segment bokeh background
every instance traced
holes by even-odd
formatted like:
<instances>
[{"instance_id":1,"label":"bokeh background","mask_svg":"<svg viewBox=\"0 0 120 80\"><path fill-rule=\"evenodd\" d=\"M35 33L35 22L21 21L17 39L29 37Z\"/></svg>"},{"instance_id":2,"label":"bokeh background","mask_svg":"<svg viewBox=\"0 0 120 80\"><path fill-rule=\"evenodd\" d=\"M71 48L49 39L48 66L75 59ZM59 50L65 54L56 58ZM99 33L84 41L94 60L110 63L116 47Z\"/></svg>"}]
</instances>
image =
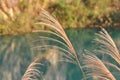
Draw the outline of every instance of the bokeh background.
<instances>
[{"instance_id":1,"label":"bokeh background","mask_svg":"<svg viewBox=\"0 0 120 80\"><path fill-rule=\"evenodd\" d=\"M41 7L42 8L46 10L59 21L62 26L67 34L75 49L78 54L83 52L84 49L92 50L96 48L92 41L96 36L94 34L101 30L100 29L99 27L104 27L112 37L115 42L117 45L118 49L120 49L120 4L120 0L0 0L0 80L20 80L28 66L35 58L37 54L41 54L37 51L34 51L31 49L32 41L38 39L40 35L44 35L38 31L40 30L44 30L48 29L44 26L36 25L37 22L39 22L39 17ZM50 79L48 80L55 80L51 78L53 77L59 72L58 77L60 77L60 80L76 80L81 79L80 73L78 67L72 64L66 63L61 63L60 67L61 71L54 70L54 68L50 68L49 72L46 77ZM42 55L45 56L50 56L48 55ZM54 72L52 75L52 71ZM38 44L39 46L39 43L35 43Z\"/></svg>"},{"instance_id":2,"label":"bokeh background","mask_svg":"<svg viewBox=\"0 0 120 80\"><path fill-rule=\"evenodd\" d=\"M38 21L37 19L40 12L40 8L43 8L50 12L61 24L65 29L70 28L77 28L96 27L100 27L98 26L107 27L119 27L120 25L120 4L119 6L120 2L119 0L0 0L0 34L17 34L21 33L32 32L35 30L42 29L34 24Z\"/></svg>"}]
</instances>

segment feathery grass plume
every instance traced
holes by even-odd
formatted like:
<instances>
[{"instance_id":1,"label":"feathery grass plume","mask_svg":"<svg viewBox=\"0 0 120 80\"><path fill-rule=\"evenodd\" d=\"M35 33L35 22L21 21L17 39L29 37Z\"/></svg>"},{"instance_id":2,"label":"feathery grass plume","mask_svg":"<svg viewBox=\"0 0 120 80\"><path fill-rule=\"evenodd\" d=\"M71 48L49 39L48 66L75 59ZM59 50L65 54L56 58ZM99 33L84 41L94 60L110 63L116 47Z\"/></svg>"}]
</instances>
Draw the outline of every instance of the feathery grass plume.
<instances>
[{"instance_id":1,"label":"feathery grass plume","mask_svg":"<svg viewBox=\"0 0 120 80\"><path fill-rule=\"evenodd\" d=\"M41 10L40 19L39 17L40 22L36 24L41 24L46 26L50 28L54 33L55 34L56 34L61 38L64 40L70 51L70 52L73 56L74 57L75 57L76 64L77 64L82 72L82 74L85 80L85 77L84 72L83 72L81 67L80 62L76 53L73 46L72 45L67 36L64 30L57 20L55 19L53 18L55 17L53 17L46 11L42 9Z\"/></svg>"},{"instance_id":2,"label":"feathery grass plume","mask_svg":"<svg viewBox=\"0 0 120 80\"><path fill-rule=\"evenodd\" d=\"M83 66L81 67L85 70L86 78L86 79L99 80L115 80L114 76L111 74L111 73L103 63L97 56L92 53L88 51L85 51L86 54L83 55L84 59L82 60Z\"/></svg>"},{"instance_id":3,"label":"feathery grass plume","mask_svg":"<svg viewBox=\"0 0 120 80\"><path fill-rule=\"evenodd\" d=\"M41 72L39 69L40 68L42 68L40 67L44 65L42 64L38 61L37 60L39 59L37 59L31 63L25 73L23 77L22 76L22 80L40 80L38 79L43 80L44 80Z\"/></svg>"},{"instance_id":4,"label":"feathery grass plume","mask_svg":"<svg viewBox=\"0 0 120 80\"><path fill-rule=\"evenodd\" d=\"M53 17L46 11L42 9L41 10L39 18L39 22L36 24L41 24L46 26L50 30L41 30L39 31L40 33L53 35L55 37L53 37L46 35L42 35L36 40L33 42L40 42L40 44L37 44L33 45L32 49L34 50L38 50L41 53L45 51L49 53L42 57L42 58L40 57L41 55L32 62L26 71L22 79L23 80L30 80L28 79L37 80L41 79L43 80L48 79L44 77L44 71L42 71L42 68L45 67L46 64L43 62L41 65L41 61L44 57L47 62L47 64L54 65L52 66L56 66L56 62L58 65L59 60L60 61L70 62L75 64L79 67L81 72L82 72L82 78L83 80L87 80L89 78L98 79L96 80L100 79L115 80L115 79L111 73L106 67L101 60L97 58L98 57L93 54L85 55L83 61L84 65L83 65L80 63L81 57L78 56L74 49L74 48L68 38L65 32L62 27L57 20ZM41 40L42 38L43 42L38 40ZM59 80L57 77L56 80ZM58 45L62 45L62 47L60 46ZM49 66L46 67L49 68ZM53 50L52 52L50 51ZM55 55L56 57L53 56ZM62 54L62 59L61 57ZM85 71L83 70L86 69ZM57 56L57 60L56 58ZM55 62L53 62L54 60ZM104 40L103 41L104 43Z\"/></svg>"},{"instance_id":5,"label":"feathery grass plume","mask_svg":"<svg viewBox=\"0 0 120 80\"><path fill-rule=\"evenodd\" d=\"M53 48L55 49L49 48L45 48L47 47L43 48L41 46L41 50L45 50L47 51L43 54L39 54L35 60L30 64L25 73L23 77L22 76L22 80L30 80L28 79L35 80L45 80L44 75L43 77L44 73L46 77L46 71L50 66L51 65L57 66L56 65L56 64L58 60L58 57L59 59L57 52L58 54L57 49ZM49 53L46 53L47 52Z\"/></svg>"},{"instance_id":6,"label":"feathery grass plume","mask_svg":"<svg viewBox=\"0 0 120 80\"><path fill-rule=\"evenodd\" d=\"M120 56L119 51L116 46L114 42L106 30L102 28L102 32L101 30L98 34L95 34L99 37L96 39L95 38L95 42L101 45L100 50L94 50L97 52L110 55L120 66Z\"/></svg>"},{"instance_id":7,"label":"feathery grass plume","mask_svg":"<svg viewBox=\"0 0 120 80\"><path fill-rule=\"evenodd\" d=\"M60 55L63 54L66 54L61 52L63 51L58 50L56 46L50 46L52 47L48 46L41 46L40 49L41 51L39 51L40 53L42 50L46 50L46 52L42 54L39 54L37 58L30 64L23 77L22 76L22 80L30 80L28 79L37 80L49 80L47 79L51 80L60 80L58 79L66 80L66 76L62 74L66 74L64 73L66 72L62 73L62 71L67 71L64 69L66 68L58 68L59 61L60 62L62 61L60 60L65 61L68 59L64 60L66 59L63 60ZM55 74L56 76L51 76ZM58 70L60 69L61 71ZM63 55L65 56L67 55ZM54 79L52 78L54 77Z\"/></svg>"},{"instance_id":8,"label":"feathery grass plume","mask_svg":"<svg viewBox=\"0 0 120 80\"><path fill-rule=\"evenodd\" d=\"M72 45L67 36L62 27L57 20L52 17L48 12L42 9L41 8L40 19L39 17L40 21L41 22L36 23L39 24L46 25L46 26L50 28L50 29L56 31L53 33L59 34L57 35L61 36L62 40L63 38L64 40L70 49L73 55L76 56L77 56L75 51Z\"/></svg>"},{"instance_id":9,"label":"feathery grass plume","mask_svg":"<svg viewBox=\"0 0 120 80\"><path fill-rule=\"evenodd\" d=\"M76 53L73 47L66 34L64 30L57 20L52 17L48 12L42 9L41 10L39 18L39 22L36 24L40 24L44 25L50 29L51 30L41 30L39 31L40 33L53 35L55 36L55 38L53 38L49 36L43 35L38 38L40 39L33 41L35 42L39 41L41 39L43 40L45 44L42 43L42 41L39 45L35 46L37 45L33 45L32 49L36 50L36 49L40 51L41 53L44 50L49 51L50 49L54 49L52 50L57 51L56 55L57 53L60 57L62 53L63 57L64 56L63 58L59 60L59 59L57 60L62 61L69 62L77 64L82 72L82 75L85 80L85 77L84 72L83 72L81 67L80 62ZM41 64L39 63L41 59L40 58L39 56L37 59L38 60L33 61L28 68L23 77L22 80L33 79L37 79L38 75L40 75L39 77L40 79L42 72L35 66L40 66L41 68ZM66 48L61 47L58 45L55 44L59 44L65 47ZM49 60L52 59L50 58L46 60L48 60L48 62L49 62L53 63ZM45 43L49 41L50 41L50 43ZM60 38L58 39L56 39L56 36L58 38ZM54 44L50 44L53 42L54 42ZM49 53L48 51L48 55L49 57ZM45 79L43 78L42 78L43 80ZM43 65L42 67L44 67ZM59 39L60 39L62 39L60 40Z\"/></svg>"},{"instance_id":10,"label":"feathery grass plume","mask_svg":"<svg viewBox=\"0 0 120 80\"><path fill-rule=\"evenodd\" d=\"M120 75L117 74L120 73L120 66L119 68L120 64L120 56L119 51L116 46L110 35L108 33L104 28L100 28L102 29L99 33L95 34L99 37L95 39L95 41L98 45L99 44L98 50L97 48L95 51L95 53L99 54L98 53L101 55L103 55L103 57L102 61L111 72L115 77L117 80L117 76L118 78ZM111 60L112 59L114 60Z\"/></svg>"}]
</instances>

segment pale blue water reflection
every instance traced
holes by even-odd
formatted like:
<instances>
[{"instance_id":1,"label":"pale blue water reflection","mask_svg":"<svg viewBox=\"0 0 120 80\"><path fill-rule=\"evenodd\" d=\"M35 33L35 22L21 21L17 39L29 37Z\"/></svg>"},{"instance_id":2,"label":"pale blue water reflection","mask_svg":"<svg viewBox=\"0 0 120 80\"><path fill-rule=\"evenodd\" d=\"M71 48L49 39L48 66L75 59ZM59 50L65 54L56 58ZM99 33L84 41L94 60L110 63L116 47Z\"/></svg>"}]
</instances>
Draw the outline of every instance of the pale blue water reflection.
<instances>
[{"instance_id":1,"label":"pale blue water reflection","mask_svg":"<svg viewBox=\"0 0 120 80\"><path fill-rule=\"evenodd\" d=\"M39 33L32 33L30 34L24 34L12 36L0 36L0 78L1 78L0 80L21 80L21 78L26 69L29 64L35 57L40 52L38 51L32 51L31 47L32 45L32 41L37 40L39 36L43 35L45 34ZM80 54L81 52L82 54L83 49L86 49L91 50L95 49L95 44L91 42L95 37L95 35L93 35L101 29L67 29L66 32L70 40L75 48L76 52ZM76 80L81 79L81 74L78 67L72 64L68 63L60 63L59 65L60 67L61 68L55 70L55 69L51 67L50 69L55 73L52 74L48 69L49 73L45 73L49 79L50 80L54 80L53 76L54 77L58 75L59 75L60 78L61 76L60 80ZM120 35L119 28L114 28L116 29L107 29L110 34L117 45L118 49L120 49ZM39 45L39 42L34 45ZM61 72L60 73L59 69L61 70ZM58 73L59 71L59 74L56 73Z\"/></svg>"}]
</instances>

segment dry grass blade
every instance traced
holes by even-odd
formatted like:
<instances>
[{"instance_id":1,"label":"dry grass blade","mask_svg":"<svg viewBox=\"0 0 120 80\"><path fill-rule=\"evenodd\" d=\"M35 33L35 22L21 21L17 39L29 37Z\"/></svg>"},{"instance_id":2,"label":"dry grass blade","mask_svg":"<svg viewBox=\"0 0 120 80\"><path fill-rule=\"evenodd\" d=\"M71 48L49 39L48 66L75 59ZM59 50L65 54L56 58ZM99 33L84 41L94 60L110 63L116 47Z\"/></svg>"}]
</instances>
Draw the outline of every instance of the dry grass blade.
<instances>
[{"instance_id":1,"label":"dry grass blade","mask_svg":"<svg viewBox=\"0 0 120 80\"><path fill-rule=\"evenodd\" d=\"M120 55L118 50L114 42L110 36L105 29L102 28L102 31L100 33L96 34L99 38L94 40L101 45L102 45L102 49L101 47L100 50L96 50L96 52L107 54L111 56L115 61L116 59L116 63L117 61L119 65L120 63Z\"/></svg>"},{"instance_id":2,"label":"dry grass blade","mask_svg":"<svg viewBox=\"0 0 120 80\"><path fill-rule=\"evenodd\" d=\"M84 56L83 65L84 63L83 69L85 69L85 71L87 78L90 78L88 79L93 78L95 80L100 80L98 79L107 80L115 80L114 76L111 74L111 73L106 67L100 59L98 58L93 54L87 51L86 50L86 54Z\"/></svg>"}]
</instances>

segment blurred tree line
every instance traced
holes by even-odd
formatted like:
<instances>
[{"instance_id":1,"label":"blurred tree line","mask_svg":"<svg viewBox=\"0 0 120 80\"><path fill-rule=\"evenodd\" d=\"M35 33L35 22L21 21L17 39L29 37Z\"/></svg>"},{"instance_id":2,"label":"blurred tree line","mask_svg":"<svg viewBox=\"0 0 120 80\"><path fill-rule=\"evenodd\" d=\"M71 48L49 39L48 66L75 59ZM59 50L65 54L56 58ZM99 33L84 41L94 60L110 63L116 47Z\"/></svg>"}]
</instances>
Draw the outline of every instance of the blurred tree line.
<instances>
[{"instance_id":1,"label":"blurred tree line","mask_svg":"<svg viewBox=\"0 0 120 80\"><path fill-rule=\"evenodd\" d=\"M40 27L34 23L38 22L38 21L40 10L41 7L49 11L53 16L57 18L64 28L73 28L96 27L100 26L107 27L113 27L120 26L120 0L0 0L0 34L16 34L29 32L33 32L34 30L38 30L43 28L45 27Z\"/></svg>"}]
</instances>

